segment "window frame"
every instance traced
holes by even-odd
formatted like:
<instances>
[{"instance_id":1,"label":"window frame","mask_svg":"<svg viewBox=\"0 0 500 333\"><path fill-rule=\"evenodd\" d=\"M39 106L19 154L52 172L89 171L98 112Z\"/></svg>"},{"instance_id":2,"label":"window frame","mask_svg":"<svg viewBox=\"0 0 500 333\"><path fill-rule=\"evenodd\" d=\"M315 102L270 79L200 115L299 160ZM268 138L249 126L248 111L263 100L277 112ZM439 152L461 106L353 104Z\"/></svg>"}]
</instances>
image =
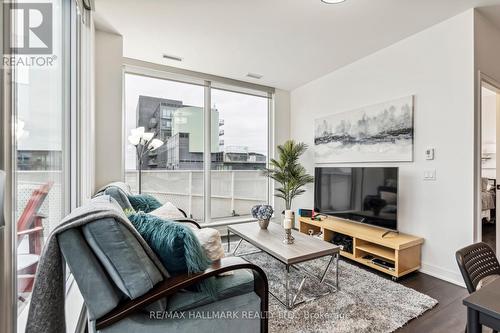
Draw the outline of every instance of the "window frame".
<instances>
[{"instance_id":1,"label":"window frame","mask_svg":"<svg viewBox=\"0 0 500 333\"><path fill-rule=\"evenodd\" d=\"M123 160L125 160L127 138L128 134L125 129L126 105L126 95L125 76L129 74L151 78L200 86L204 88L204 105L203 109L204 115L204 155L203 177L204 181L203 199L204 205L203 223L209 223L214 222L218 225L230 224L234 220L230 218L213 219L211 215L211 155L205 152L211 150L211 111L211 101L212 97L211 90L214 89L252 96L266 98L268 102L267 111L267 150L266 169L270 164L270 160L274 154L274 140L275 88L203 73L186 70L174 67L151 63L124 57L123 60L122 79L123 85L122 109L123 119ZM273 190L273 183L269 178L267 181L267 203L273 205L274 203ZM237 220L254 220L252 217L248 218L242 217ZM125 179L125 166L123 172L123 179Z\"/></svg>"}]
</instances>

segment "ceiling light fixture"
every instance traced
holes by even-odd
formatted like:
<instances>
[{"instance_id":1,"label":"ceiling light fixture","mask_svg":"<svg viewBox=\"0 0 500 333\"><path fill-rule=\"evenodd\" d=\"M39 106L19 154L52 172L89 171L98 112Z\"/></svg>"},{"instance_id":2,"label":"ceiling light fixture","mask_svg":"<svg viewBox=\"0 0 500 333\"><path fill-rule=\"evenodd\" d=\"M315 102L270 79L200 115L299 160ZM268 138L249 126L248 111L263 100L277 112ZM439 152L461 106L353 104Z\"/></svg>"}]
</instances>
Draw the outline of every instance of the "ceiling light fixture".
<instances>
[{"instance_id":1,"label":"ceiling light fixture","mask_svg":"<svg viewBox=\"0 0 500 333\"><path fill-rule=\"evenodd\" d=\"M329 4L339 4L346 1L347 0L320 0L324 3Z\"/></svg>"},{"instance_id":2,"label":"ceiling light fixture","mask_svg":"<svg viewBox=\"0 0 500 333\"><path fill-rule=\"evenodd\" d=\"M255 79L260 79L264 76L259 74L253 73L249 73L248 72L247 77Z\"/></svg>"},{"instance_id":3,"label":"ceiling light fixture","mask_svg":"<svg viewBox=\"0 0 500 333\"><path fill-rule=\"evenodd\" d=\"M183 59L180 57L171 55L163 54L163 58L168 60L172 60L181 62Z\"/></svg>"}]
</instances>

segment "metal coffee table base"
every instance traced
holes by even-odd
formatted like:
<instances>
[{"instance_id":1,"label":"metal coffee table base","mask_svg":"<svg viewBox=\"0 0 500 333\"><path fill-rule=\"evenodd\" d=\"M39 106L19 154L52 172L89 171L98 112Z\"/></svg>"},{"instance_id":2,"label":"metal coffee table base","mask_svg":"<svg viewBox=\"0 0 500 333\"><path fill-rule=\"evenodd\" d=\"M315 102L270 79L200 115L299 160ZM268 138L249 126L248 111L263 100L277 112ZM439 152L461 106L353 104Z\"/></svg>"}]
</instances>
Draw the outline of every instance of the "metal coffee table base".
<instances>
[{"instance_id":1,"label":"metal coffee table base","mask_svg":"<svg viewBox=\"0 0 500 333\"><path fill-rule=\"evenodd\" d=\"M286 296L284 301L270 291L268 292L285 307L289 310L293 309L297 306L304 303L315 300L319 298L338 291L339 287L338 277L339 273L339 253L337 253L332 255L324 271L321 276L318 276L306 269L297 265L285 265L285 290ZM329 291L300 301L297 301L301 293L307 278L310 278L319 282L320 284L328 287ZM303 275L303 276L296 293L293 292L290 287L290 269L294 269ZM325 281L328 272L331 266L335 260L335 286ZM245 256L265 252L263 251L260 250L246 253L238 254L238 256ZM235 255L243 240L241 238L234 249L231 253ZM230 248L229 241L228 243L228 249Z\"/></svg>"}]
</instances>

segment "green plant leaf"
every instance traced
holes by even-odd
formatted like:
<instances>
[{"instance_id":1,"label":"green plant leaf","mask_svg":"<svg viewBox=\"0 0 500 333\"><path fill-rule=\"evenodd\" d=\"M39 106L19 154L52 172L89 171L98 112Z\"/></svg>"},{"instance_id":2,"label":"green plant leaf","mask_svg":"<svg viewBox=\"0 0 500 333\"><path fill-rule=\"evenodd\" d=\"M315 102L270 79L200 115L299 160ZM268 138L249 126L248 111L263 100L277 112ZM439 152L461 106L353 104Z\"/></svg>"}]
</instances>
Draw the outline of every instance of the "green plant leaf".
<instances>
[{"instance_id":1,"label":"green plant leaf","mask_svg":"<svg viewBox=\"0 0 500 333\"><path fill-rule=\"evenodd\" d=\"M281 185L281 187L275 189L277 193L276 192L275 196L284 200L287 208L290 208L293 198L306 192L301 188L310 183L314 182L314 177L308 174L306 170L299 162L300 157L305 153L308 147L305 143L297 143L291 139L280 145L278 145L277 148L279 155L278 159L270 159L270 168L263 170L263 175L272 179Z\"/></svg>"}]
</instances>

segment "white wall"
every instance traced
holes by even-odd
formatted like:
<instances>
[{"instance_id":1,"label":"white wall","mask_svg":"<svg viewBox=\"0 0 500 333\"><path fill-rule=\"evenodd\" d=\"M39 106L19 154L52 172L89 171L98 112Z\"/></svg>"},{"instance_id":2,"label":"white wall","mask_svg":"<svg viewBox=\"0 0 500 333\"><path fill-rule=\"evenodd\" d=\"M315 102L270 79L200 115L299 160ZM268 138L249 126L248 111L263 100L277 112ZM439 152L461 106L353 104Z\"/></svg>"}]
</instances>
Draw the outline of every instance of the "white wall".
<instances>
[{"instance_id":1,"label":"white wall","mask_svg":"<svg viewBox=\"0 0 500 333\"><path fill-rule=\"evenodd\" d=\"M291 138L313 146L313 118L341 112L409 95L415 95L414 123L415 127L414 163L361 164L372 166L377 165L400 166L399 231L423 237L425 241L422 253L422 271L446 280L462 284L462 280L454 258L455 251L473 241L474 198L473 194L474 112L474 94L473 9L461 14L301 87L291 92ZM294 202L295 208L311 208L313 204L313 193L311 185L306 194ZM311 174L315 166L313 152L311 148L302 161ZM436 169L437 181L423 181L424 170ZM424 152L427 147L436 148L436 157L434 161L424 160Z\"/></svg>"},{"instance_id":2,"label":"white wall","mask_svg":"<svg viewBox=\"0 0 500 333\"><path fill-rule=\"evenodd\" d=\"M274 131L274 135L272 139L271 145L275 150L271 153L275 159L280 155L277 153L276 146L282 144L290 138L290 92L278 89L277 89L275 93L274 117L273 121ZM280 221L279 215L286 208L283 200L279 198L273 197L273 201L271 201L276 215Z\"/></svg>"},{"instance_id":3,"label":"white wall","mask_svg":"<svg viewBox=\"0 0 500 333\"><path fill-rule=\"evenodd\" d=\"M122 92L122 69L123 41L122 36L104 31L96 30L95 37L95 138L96 145L95 150L95 185L97 189L113 181L122 180L124 172L123 143L123 137L122 133L123 129Z\"/></svg>"}]
</instances>

